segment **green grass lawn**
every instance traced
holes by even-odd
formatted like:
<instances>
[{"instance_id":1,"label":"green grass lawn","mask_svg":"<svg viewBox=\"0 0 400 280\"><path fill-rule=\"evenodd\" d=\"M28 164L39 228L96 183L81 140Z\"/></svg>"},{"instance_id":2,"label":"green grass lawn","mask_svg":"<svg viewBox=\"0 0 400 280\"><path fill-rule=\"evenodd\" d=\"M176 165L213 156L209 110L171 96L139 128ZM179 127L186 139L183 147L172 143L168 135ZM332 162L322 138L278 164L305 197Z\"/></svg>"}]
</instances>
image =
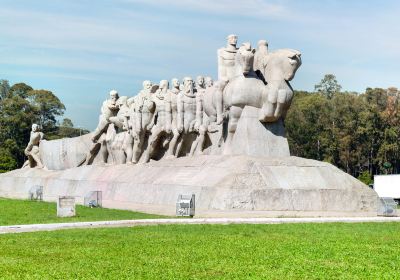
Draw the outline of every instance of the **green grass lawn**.
<instances>
[{"instance_id":1,"label":"green grass lawn","mask_svg":"<svg viewBox=\"0 0 400 280\"><path fill-rule=\"evenodd\" d=\"M60 223L64 222L87 221L115 220L134 219L157 218L165 218L165 216L154 215L130 211L101 208L90 208L79 205L76 206L76 210L77 216L68 218L59 218L56 216L57 212L57 208L56 203L43 202L26 200L17 200L0 198L0 225L34 224L39 223Z\"/></svg>"},{"instance_id":2,"label":"green grass lawn","mask_svg":"<svg viewBox=\"0 0 400 280\"><path fill-rule=\"evenodd\" d=\"M0 235L0 277L7 279L400 279L400 223L362 223L358 224L330 223L324 224L239 225L177 225L124 228L92 229Z\"/></svg>"}]
</instances>

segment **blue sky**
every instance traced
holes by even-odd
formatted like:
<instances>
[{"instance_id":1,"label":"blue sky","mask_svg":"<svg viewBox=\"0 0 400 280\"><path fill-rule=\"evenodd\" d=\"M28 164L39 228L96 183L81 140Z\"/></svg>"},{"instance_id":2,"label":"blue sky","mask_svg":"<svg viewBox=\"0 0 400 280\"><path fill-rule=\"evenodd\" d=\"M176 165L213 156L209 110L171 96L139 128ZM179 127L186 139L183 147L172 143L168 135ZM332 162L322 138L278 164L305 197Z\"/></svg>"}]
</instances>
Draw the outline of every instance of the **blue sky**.
<instances>
[{"instance_id":1,"label":"blue sky","mask_svg":"<svg viewBox=\"0 0 400 280\"><path fill-rule=\"evenodd\" d=\"M303 63L292 84L295 89L312 90L326 73L334 73L345 90L362 92L367 87L400 87L400 26L398 18L400 11L400 1L368 1L354 0L342 1L248 0L244 1L224 0L117 0L113 1L65 0L46 0L36 1L0 0L0 79L7 79L11 83L24 82L37 89L48 89L53 91L67 107L65 117L71 118L76 126L92 129L96 126L101 104L111 89L116 88L121 95L134 96L139 91L143 80L148 79L158 83L161 79L181 78L188 75L194 77L200 74L216 76L216 49L225 45L225 36L235 32L239 37L239 43L249 41L255 46L259 39L267 39L270 49L293 48L302 52Z\"/></svg>"}]
</instances>

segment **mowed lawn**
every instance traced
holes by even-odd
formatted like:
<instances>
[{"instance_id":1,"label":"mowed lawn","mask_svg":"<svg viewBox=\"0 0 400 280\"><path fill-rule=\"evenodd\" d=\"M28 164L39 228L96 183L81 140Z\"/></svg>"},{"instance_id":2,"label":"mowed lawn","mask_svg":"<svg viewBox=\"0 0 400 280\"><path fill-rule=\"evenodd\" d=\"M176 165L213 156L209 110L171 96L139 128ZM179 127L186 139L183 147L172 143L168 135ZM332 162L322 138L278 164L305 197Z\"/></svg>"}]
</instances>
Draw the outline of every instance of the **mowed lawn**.
<instances>
[{"instance_id":1,"label":"mowed lawn","mask_svg":"<svg viewBox=\"0 0 400 280\"><path fill-rule=\"evenodd\" d=\"M89 221L114 220L139 219L154 218L165 218L165 216L154 215L130 211L99 208L90 208L79 205L76 206L77 217L59 218L57 216L57 208L56 203L43 202L26 200L20 200L0 198L0 226L5 225L31 224L44 223L61 223L66 222Z\"/></svg>"},{"instance_id":2,"label":"mowed lawn","mask_svg":"<svg viewBox=\"0 0 400 280\"><path fill-rule=\"evenodd\" d=\"M129 228L87 229L0 235L0 277L7 279L400 279L400 223L330 223L324 224L239 225L181 225L145 226Z\"/></svg>"}]
</instances>

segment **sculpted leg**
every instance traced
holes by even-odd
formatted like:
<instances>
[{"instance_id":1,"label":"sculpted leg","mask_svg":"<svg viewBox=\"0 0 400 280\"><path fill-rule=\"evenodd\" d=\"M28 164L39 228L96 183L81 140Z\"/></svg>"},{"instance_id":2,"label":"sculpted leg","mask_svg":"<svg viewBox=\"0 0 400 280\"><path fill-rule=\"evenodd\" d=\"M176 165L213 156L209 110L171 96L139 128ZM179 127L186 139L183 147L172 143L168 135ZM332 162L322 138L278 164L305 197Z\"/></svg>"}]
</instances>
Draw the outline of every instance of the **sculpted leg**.
<instances>
[{"instance_id":1,"label":"sculpted leg","mask_svg":"<svg viewBox=\"0 0 400 280\"><path fill-rule=\"evenodd\" d=\"M173 130L173 137L169 144L168 150L167 153L167 157L174 157L175 155L175 149L180 135L177 129L175 127Z\"/></svg>"},{"instance_id":2,"label":"sculpted leg","mask_svg":"<svg viewBox=\"0 0 400 280\"><path fill-rule=\"evenodd\" d=\"M127 133L124 145L124 150L126 154L126 163L130 164L131 162L132 164L133 150L133 140L134 142L132 135L129 133Z\"/></svg>"},{"instance_id":3,"label":"sculpted leg","mask_svg":"<svg viewBox=\"0 0 400 280\"><path fill-rule=\"evenodd\" d=\"M223 154L231 154L231 143L234 135L236 131L237 124L240 117L243 109L239 107L235 107L233 105L230 109L229 114L228 130L228 134L226 139L225 146Z\"/></svg>"},{"instance_id":4,"label":"sculpted leg","mask_svg":"<svg viewBox=\"0 0 400 280\"><path fill-rule=\"evenodd\" d=\"M152 129L151 135L150 136L147 150L144 153L144 162L149 162L151 157L153 154L159 139L161 134L161 130L156 126L155 125Z\"/></svg>"},{"instance_id":5,"label":"sculpted leg","mask_svg":"<svg viewBox=\"0 0 400 280\"><path fill-rule=\"evenodd\" d=\"M100 152L102 157L103 163L105 163L106 164L108 160L108 150L106 141L105 140L101 142Z\"/></svg>"},{"instance_id":6,"label":"sculpted leg","mask_svg":"<svg viewBox=\"0 0 400 280\"><path fill-rule=\"evenodd\" d=\"M133 154L132 163L136 163L135 164L139 161L142 151L142 149L144 141L145 135L146 134L143 130L138 136L138 138L134 140Z\"/></svg>"},{"instance_id":7,"label":"sculpted leg","mask_svg":"<svg viewBox=\"0 0 400 280\"><path fill-rule=\"evenodd\" d=\"M93 133L92 140L94 142L95 142L99 139L102 134L107 131L109 124L105 119L101 119L97 127Z\"/></svg>"},{"instance_id":8,"label":"sculpted leg","mask_svg":"<svg viewBox=\"0 0 400 280\"><path fill-rule=\"evenodd\" d=\"M193 143L191 147L190 154L190 156L193 156L197 150L199 154L202 154L203 152L204 145L205 139L205 135L207 131L206 127L202 125L199 130L199 134L196 139Z\"/></svg>"},{"instance_id":9,"label":"sculpted leg","mask_svg":"<svg viewBox=\"0 0 400 280\"><path fill-rule=\"evenodd\" d=\"M215 96L215 103L217 115L217 122L216 120L217 125L221 124L223 121L223 90L226 84L226 82L221 81L216 85Z\"/></svg>"}]
</instances>

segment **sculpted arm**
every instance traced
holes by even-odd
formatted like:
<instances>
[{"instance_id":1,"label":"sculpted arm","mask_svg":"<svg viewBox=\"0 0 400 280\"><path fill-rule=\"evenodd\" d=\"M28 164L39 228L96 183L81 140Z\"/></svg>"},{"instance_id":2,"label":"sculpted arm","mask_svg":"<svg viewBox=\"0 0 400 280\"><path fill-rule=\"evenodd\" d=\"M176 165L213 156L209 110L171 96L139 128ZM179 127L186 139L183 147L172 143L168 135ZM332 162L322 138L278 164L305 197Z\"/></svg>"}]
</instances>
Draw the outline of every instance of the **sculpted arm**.
<instances>
[{"instance_id":1,"label":"sculpted arm","mask_svg":"<svg viewBox=\"0 0 400 280\"><path fill-rule=\"evenodd\" d=\"M203 114L203 105L202 94L198 94L196 97L196 120L195 129L198 130L200 125L202 124Z\"/></svg>"},{"instance_id":2,"label":"sculpted arm","mask_svg":"<svg viewBox=\"0 0 400 280\"><path fill-rule=\"evenodd\" d=\"M171 101L170 93L169 93L166 99L165 107L166 117L166 131L169 133L171 131L172 117L172 108L171 104L172 100Z\"/></svg>"},{"instance_id":3,"label":"sculpted arm","mask_svg":"<svg viewBox=\"0 0 400 280\"><path fill-rule=\"evenodd\" d=\"M183 130L184 106L183 101L181 95L182 94L179 94L177 100L177 122L178 130L181 132Z\"/></svg>"}]
</instances>

